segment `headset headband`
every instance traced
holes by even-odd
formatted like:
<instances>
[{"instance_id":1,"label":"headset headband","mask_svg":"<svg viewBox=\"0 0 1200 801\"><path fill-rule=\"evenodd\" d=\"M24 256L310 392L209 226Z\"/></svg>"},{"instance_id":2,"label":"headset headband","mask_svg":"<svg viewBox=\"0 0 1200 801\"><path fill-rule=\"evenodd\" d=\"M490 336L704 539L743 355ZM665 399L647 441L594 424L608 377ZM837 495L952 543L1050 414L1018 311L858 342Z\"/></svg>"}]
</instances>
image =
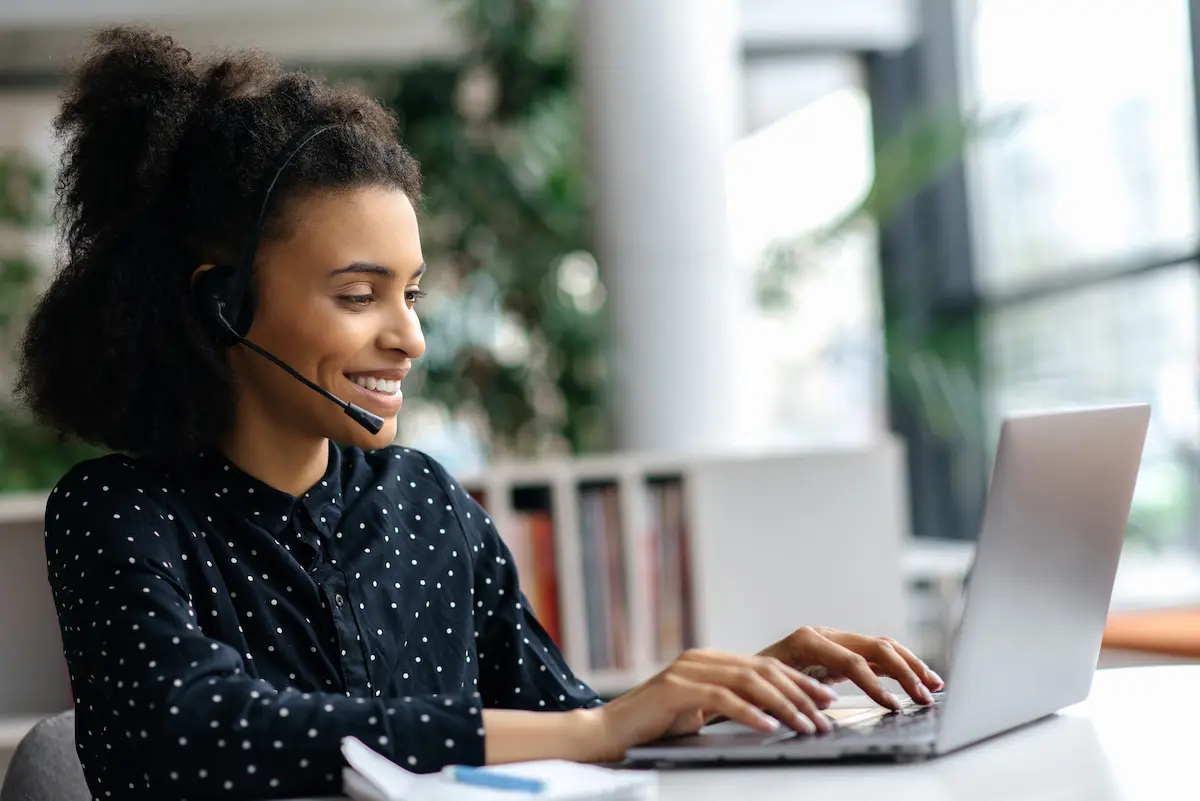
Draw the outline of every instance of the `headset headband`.
<instances>
[{"instance_id":1,"label":"headset headband","mask_svg":"<svg viewBox=\"0 0 1200 801\"><path fill-rule=\"evenodd\" d=\"M250 290L254 261L269 208L272 193L282 174L292 159L312 140L321 134L339 126L335 124L326 124L302 132L294 137L277 158L268 173L269 179L264 182L255 198L258 214L229 277L225 300L229 320L243 336L249 328L250 319L242 319L246 309L245 301Z\"/></svg>"}]
</instances>

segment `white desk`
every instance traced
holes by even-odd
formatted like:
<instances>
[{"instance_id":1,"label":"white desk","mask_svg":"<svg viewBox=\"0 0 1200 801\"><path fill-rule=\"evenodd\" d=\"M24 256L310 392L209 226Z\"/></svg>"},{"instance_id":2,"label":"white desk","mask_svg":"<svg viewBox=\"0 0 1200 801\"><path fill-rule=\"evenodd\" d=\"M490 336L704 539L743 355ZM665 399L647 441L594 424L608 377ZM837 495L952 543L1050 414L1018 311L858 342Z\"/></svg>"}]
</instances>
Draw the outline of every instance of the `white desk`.
<instances>
[{"instance_id":1,"label":"white desk","mask_svg":"<svg viewBox=\"0 0 1200 801\"><path fill-rule=\"evenodd\" d=\"M1090 699L1046 720L943 757L919 763L745 768L714 768L660 771L660 801L727 801L747 798L756 801L829 801L875 799L890 801L1153 801L1197 797L1197 779L1200 774L1200 737L1196 733L1196 721L1200 719L1200 665L1131 668L1098 671ZM1014 677L1011 686L996 691L1019 693L1021 683L1037 677Z\"/></svg>"},{"instance_id":2,"label":"white desk","mask_svg":"<svg viewBox=\"0 0 1200 801\"><path fill-rule=\"evenodd\" d=\"M913 764L759 768L743 769L718 768L660 772L661 801L702 801L747 798L762 801L869 799L937 801L946 800L993 801L1019 799L1045 801L1122 801L1196 797L1200 765L1200 735L1196 734L1196 721L1200 719L1200 666L1167 666L1098 671L1090 698L1052 718L938 759ZM1010 687L997 687L997 692L1019 693L1022 681L1036 681L1036 677L1014 677Z\"/></svg>"}]
</instances>

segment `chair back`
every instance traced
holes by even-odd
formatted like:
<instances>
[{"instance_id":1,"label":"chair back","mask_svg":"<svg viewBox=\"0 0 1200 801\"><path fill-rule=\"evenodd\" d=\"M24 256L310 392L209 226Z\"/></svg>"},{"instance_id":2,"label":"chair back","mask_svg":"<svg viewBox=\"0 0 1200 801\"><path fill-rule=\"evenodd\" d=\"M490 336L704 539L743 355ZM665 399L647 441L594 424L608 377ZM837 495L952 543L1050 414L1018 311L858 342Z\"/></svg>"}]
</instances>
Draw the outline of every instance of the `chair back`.
<instances>
[{"instance_id":1,"label":"chair back","mask_svg":"<svg viewBox=\"0 0 1200 801\"><path fill-rule=\"evenodd\" d=\"M0 801L90 801L91 797L75 748L75 714L73 710L40 721L21 741L13 755L0 790Z\"/></svg>"}]
</instances>

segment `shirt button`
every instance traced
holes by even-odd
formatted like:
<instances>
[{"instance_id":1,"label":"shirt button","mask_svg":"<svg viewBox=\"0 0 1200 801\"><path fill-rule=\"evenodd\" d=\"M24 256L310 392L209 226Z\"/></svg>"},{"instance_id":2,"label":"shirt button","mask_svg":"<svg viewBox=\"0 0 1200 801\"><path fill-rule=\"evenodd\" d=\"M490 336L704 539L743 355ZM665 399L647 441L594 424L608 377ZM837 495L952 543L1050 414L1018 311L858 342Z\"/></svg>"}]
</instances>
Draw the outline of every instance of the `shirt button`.
<instances>
[{"instance_id":1,"label":"shirt button","mask_svg":"<svg viewBox=\"0 0 1200 801\"><path fill-rule=\"evenodd\" d=\"M338 608L342 608L344 604L344 598L340 593L336 593L334 599L335 603Z\"/></svg>"}]
</instances>

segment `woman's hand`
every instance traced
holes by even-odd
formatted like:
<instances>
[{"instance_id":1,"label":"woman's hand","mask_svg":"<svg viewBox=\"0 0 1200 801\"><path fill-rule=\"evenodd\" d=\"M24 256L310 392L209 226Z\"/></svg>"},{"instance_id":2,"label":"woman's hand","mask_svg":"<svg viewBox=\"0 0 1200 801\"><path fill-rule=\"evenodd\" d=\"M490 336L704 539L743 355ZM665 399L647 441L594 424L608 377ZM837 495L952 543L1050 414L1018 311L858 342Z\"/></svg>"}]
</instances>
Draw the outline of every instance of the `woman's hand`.
<instances>
[{"instance_id":1,"label":"woman's hand","mask_svg":"<svg viewBox=\"0 0 1200 801\"><path fill-rule=\"evenodd\" d=\"M825 682L852 681L877 703L891 709L900 709L899 699L884 689L876 676L886 676L896 680L917 703L928 704L934 702L929 692L943 689L944 681L905 647L889 637L872 637L825 628L805 628L800 629L761 652L761 656L772 657L793 668L810 672Z\"/></svg>"},{"instance_id":2,"label":"woman's hand","mask_svg":"<svg viewBox=\"0 0 1200 801\"><path fill-rule=\"evenodd\" d=\"M697 733L713 716L723 716L766 733L778 730L781 724L803 733L831 730L831 723L821 711L837 697L835 692L771 655L741 656L695 648L684 653L674 663L644 683L606 705L586 712L595 716L603 748L602 762L620 760L627 748L665 736Z\"/></svg>"}]
</instances>

